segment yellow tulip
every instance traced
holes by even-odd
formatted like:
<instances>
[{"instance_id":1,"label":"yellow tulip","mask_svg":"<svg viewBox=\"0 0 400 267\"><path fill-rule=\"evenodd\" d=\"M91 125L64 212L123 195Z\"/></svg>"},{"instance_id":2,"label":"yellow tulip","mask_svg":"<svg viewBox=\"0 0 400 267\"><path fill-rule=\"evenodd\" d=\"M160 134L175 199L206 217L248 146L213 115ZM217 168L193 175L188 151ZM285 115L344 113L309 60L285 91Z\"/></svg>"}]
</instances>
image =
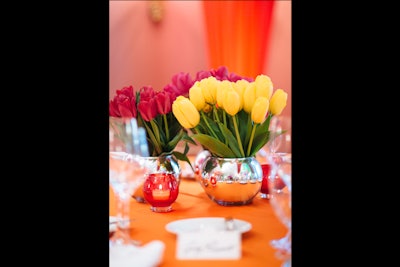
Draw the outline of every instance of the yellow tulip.
<instances>
[{"instance_id":1,"label":"yellow tulip","mask_svg":"<svg viewBox=\"0 0 400 267\"><path fill-rule=\"evenodd\" d=\"M236 115L237 111L238 113L240 109L240 98L238 93L232 88L226 90L225 95L223 102L223 105L225 112L232 116Z\"/></svg>"},{"instance_id":2,"label":"yellow tulip","mask_svg":"<svg viewBox=\"0 0 400 267\"><path fill-rule=\"evenodd\" d=\"M198 111L202 110L205 106L206 102L202 92L202 87L201 89L200 84L197 80L189 90L189 96L190 100L194 105Z\"/></svg>"},{"instance_id":3,"label":"yellow tulip","mask_svg":"<svg viewBox=\"0 0 400 267\"><path fill-rule=\"evenodd\" d=\"M233 86L235 90L239 95L240 99L240 109L242 109L244 104L244 102L243 98L244 92L249 83L247 80L243 79L241 80L237 80L234 84L233 82Z\"/></svg>"},{"instance_id":4,"label":"yellow tulip","mask_svg":"<svg viewBox=\"0 0 400 267\"><path fill-rule=\"evenodd\" d=\"M265 75L262 74L257 76L254 82L255 83L256 91L256 97L263 96L268 98L268 101L271 97L273 92L273 84L270 78L266 75Z\"/></svg>"},{"instance_id":5,"label":"yellow tulip","mask_svg":"<svg viewBox=\"0 0 400 267\"><path fill-rule=\"evenodd\" d=\"M269 104L269 100L265 97L258 97L254 103L251 113L251 118L254 123L263 123L266 118L266 116L268 112Z\"/></svg>"},{"instance_id":6,"label":"yellow tulip","mask_svg":"<svg viewBox=\"0 0 400 267\"><path fill-rule=\"evenodd\" d=\"M206 104L203 109L202 111L206 113L208 113L212 111L212 106L208 104Z\"/></svg>"},{"instance_id":7,"label":"yellow tulip","mask_svg":"<svg viewBox=\"0 0 400 267\"><path fill-rule=\"evenodd\" d=\"M256 99L256 86L255 82L250 82L246 88L245 89L243 95L243 108L246 112L247 113L251 113L252 108Z\"/></svg>"},{"instance_id":8,"label":"yellow tulip","mask_svg":"<svg viewBox=\"0 0 400 267\"><path fill-rule=\"evenodd\" d=\"M199 83L200 83L199 86L201 87L203 96L204 96L205 102L211 105L213 105L216 103L216 99L217 89L219 81L213 76L210 76L210 77L202 79Z\"/></svg>"},{"instance_id":9,"label":"yellow tulip","mask_svg":"<svg viewBox=\"0 0 400 267\"><path fill-rule=\"evenodd\" d=\"M217 94L217 104L219 108L223 108L223 104L225 96L226 91L230 89L233 89L231 82L227 80L223 80L218 83Z\"/></svg>"},{"instance_id":10,"label":"yellow tulip","mask_svg":"<svg viewBox=\"0 0 400 267\"><path fill-rule=\"evenodd\" d=\"M270 100L270 106L269 108L272 114L275 115L280 115L282 111L286 106L287 102L287 98L288 94L284 91L281 89L277 89L272 96Z\"/></svg>"},{"instance_id":11,"label":"yellow tulip","mask_svg":"<svg viewBox=\"0 0 400 267\"><path fill-rule=\"evenodd\" d=\"M175 100L172 105L172 111L174 115L178 121L183 127L188 129L193 128L199 124L200 120L200 115L198 111L192 102L187 98L183 96L178 96Z\"/></svg>"}]
</instances>

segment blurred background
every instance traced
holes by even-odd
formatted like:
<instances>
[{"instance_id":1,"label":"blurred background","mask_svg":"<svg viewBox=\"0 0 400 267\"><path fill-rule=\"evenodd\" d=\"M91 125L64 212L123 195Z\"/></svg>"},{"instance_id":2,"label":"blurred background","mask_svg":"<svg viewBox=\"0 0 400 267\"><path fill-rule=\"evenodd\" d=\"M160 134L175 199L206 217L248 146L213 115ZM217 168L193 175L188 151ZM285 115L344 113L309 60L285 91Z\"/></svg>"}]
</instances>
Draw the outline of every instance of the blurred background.
<instances>
[{"instance_id":1,"label":"blurred background","mask_svg":"<svg viewBox=\"0 0 400 267\"><path fill-rule=\"evenodd\" d=\"M224 65L228 70L242 76L255 78L259 74L264 74L270 77L274 85L274 89L283 88L288 94L288 103L282 114L291 117L292 94L291 65L291 15L292 1L277 1L109 1L110 11L109 17L110 27L110 64L110 75L109 96L110 100L115 95L115 91L131 85L136 89L148 85L156 89L161 89L170 82L173 75L180 72L187 72L194 78L196 73L201 70L207 70Z\"/></svg>"}]
</instances>

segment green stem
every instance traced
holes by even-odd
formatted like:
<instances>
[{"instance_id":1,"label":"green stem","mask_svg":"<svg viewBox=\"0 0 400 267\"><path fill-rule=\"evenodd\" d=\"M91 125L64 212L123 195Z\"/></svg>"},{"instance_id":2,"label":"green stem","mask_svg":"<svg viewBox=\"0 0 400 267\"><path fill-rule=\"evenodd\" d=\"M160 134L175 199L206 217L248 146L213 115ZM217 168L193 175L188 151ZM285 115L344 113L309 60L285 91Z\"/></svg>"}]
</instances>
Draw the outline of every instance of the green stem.
<instances>
[{"instance_id":1,"label":"green stem","mask_svg":"<svg viewBox=\"0 0 400 267\"><path fill-rule=\"evenodd\" d=\"M250 139L247 150L247 156L251 155L250 154L251 149L253 140L254 138L256 128L258 124L254 124L256 125L253 125L251 134Z\"/></svg>"},{"instance_id":2,"label":"green stem","mask_svg":"<svg viewBox=\"0 0 400 267\"><path fill-rule=\"evenodd\" d=\"M221 133L223 133L223 130L221 129L220 120L218 114L218 112L214 104L213 108L213 112L215 120L218 122L219 130L220 128ZM228 142L228 139L226 138L224 138L224 142L227 146ZM226 120L224 120L224 124L226 127ZM223 109L223 114L225 114L225 112Z\"/></svg>"},{"instance_id":3,"label":"green stem","mask_svg":"<svg viewBox=\"0 0 400 267\"><path fill-rule=\"evenodd\" d=\"M252 127L252 123L253 125L250 114L247 114L246 130L246 132L250 132ZM245 143L246 147L249 143L250 134L249 136L248 133L245 137L244 145Z\"/></svg>"},{"instance_id":4,"label":"green stem","mask_svg":"<svg viewBox=\"0 0 400 267\"><path fill-rule=\"evenodd\" d=\"M240 151L243 157L245 156L241 140L239 133L237 124L236 120L237 116L235 116L237 115L233 116L233 121L236 135L236 139L237 139Z\"/></svg>"},{"instance_id":5,"label":"green stem","mask_svg":"<svg viewBox=\"0 0 400 267\"><path fill-rule=\"evenodd\" d=\"M228 127L227 123L226 112L223 108L222 114L223 118L223 124ZM225 144L228 144L228 140L229 139L225 138Z\"/></svg>"},{"instance_id":6,"label":"green stem","mask_svg":"<svg viewBox=\"0 0 400 267\"><path fill-rule=\"evenodd\" d=\"M212 128L209 124L206 118L205 117L204 112L200 111L202 112L200 112L202 117L206 124L208 129L209 129L214 138L218 139L217 135L215 133Z\"/></svg>"},{"instance_id":7,"label":"green stem","mask_svg":"<svg viewBox=\"0 0 400 267\"><path fill-rule=\"evenodd\" d=\"M150 140L148 141L152 144L153 150L149 149L151 150L149 151L152 156L155 156L161 154L162 150L161 143L160 145L159 133L157 136L156 133L154 130L153 124L150 120L150 122L144 121L141 117L142 124L145 128L148 136ZM150 123L150 127L149 125Z\"/></svg>"},{"instance_id":8,"label":"green stem","mask_svg":"<svg viewBox=\"0 0 400 267\"><path fill-rule=\"evenodd\" d=\"M196 131L192 131L194 134L201 133L198 128L196 125L194 128L191 128L195 130Z\"/></svg>"},{"instance_id":9,"label":"green stem","mask_svg":"<svg viewBox=\"0 0 400 267\"><path fill-rule=\"evenodd\" d=\"M224 109L223 112L223 121L224 125L227 125L226 117L226 113Z\"/></svg>"},{"instance_id":10,"label":"green stem","mask_svg":"<svg viewBox=\"0 0 400 267\"><path fill-rule=\"evenodd\" d=\"M170 139L169 136L169 131L168 122L166 114L163 114L164 123L165 129L166 139L166 143L168 143Z\"/></svg>"},{"instance_id":11,"label":"green stem","mask_svg":"<svg viewBox=\"0 0 400 267\"><path fill-rule=\"evenodd\" d=\"M215 116L213 116L216 121L219 122L220 122L219 115L218 117L218 112L214 104L213 106L213 115Z\"/></svg>"}]
</instances>

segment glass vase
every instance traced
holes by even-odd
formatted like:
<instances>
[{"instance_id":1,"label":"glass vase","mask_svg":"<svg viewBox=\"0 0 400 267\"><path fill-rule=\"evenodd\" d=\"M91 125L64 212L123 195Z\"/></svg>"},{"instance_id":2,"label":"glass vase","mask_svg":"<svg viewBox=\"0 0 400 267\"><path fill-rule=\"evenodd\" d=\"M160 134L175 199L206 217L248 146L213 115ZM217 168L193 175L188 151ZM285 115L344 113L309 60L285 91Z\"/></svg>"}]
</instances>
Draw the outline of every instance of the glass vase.
<instances>
[{"instance_id":1,"label":"glass vase","mask_svg":"<svg viewBox=\"0 0 400 267\"><path fill-rule=\"evenodd\" d=\"M261 166L255 157L233 158L222 158L213 156L209 156L204 160L199 173L199 180L208 197L217 204L224 206L237 206L246 205L252 203L253 198L257 195L260 190L262 182L263 174Z\"/></svg>"},{"instance_id":2,"label":"glass vase","mask_svg":"<svg viewBox=\"0 0 400 267\"><path fill-rule=\"evenodd\" d=\"M197 155L194 161L194 175L196 180L200 182L201 180L201 173L203 166L204 163L207 158L211 156L211 153L207 150L201 150Z\"/></svg>"}]
</instances>

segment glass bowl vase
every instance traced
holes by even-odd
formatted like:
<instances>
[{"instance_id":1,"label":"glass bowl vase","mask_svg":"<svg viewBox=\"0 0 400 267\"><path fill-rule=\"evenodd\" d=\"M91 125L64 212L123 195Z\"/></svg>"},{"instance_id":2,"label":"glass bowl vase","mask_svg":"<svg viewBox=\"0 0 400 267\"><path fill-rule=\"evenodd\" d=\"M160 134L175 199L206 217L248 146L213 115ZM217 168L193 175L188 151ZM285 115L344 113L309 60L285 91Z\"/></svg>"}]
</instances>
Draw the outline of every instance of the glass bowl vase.
<instances>
[{"instance_id":1,"label":"glass bowl vase","mask_svg":"<svg viewBox=\"0 0 400 267\"><path fill-rule=\"evenodd\" d=\"M258 194L261 188L263 174L261 166L255 157L231 158L222 158L209 155L204 161L199 172L199 181L202 187L209 198L216 203L223 206L237 206L246 205L252 203L253 198Z\"/></svg>"}]
</instances>

